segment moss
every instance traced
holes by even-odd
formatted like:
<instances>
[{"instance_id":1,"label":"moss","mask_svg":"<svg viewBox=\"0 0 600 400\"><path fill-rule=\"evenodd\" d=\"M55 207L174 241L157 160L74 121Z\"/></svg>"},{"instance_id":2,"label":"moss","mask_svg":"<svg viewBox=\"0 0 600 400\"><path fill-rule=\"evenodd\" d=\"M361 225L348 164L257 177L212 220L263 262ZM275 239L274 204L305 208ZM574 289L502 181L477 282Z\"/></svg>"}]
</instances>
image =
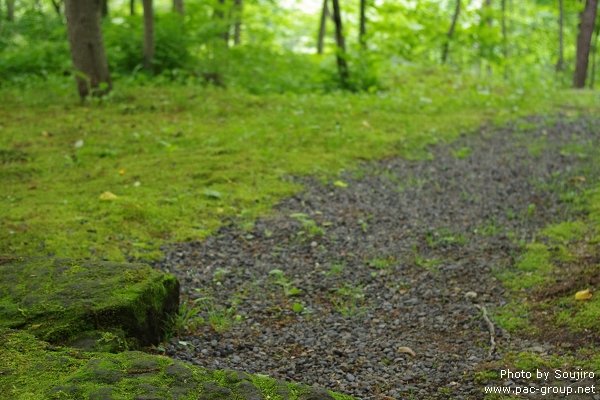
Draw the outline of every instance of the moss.
<instances>
[{"instance_id":1,"label":"moss","mask_svg":"<svg viewBox=\"0 0 600 400\"><path fill-rule=\"evenodd\" d=\"M357 164L358 160L400 155L410 158L431 157L428 146L440 141L451 141L462 132L473 129L490 120L503 121L522 115L551 111L559 103L572 102L574 109L596 107L591 94L564 95L542 91L528 92L520 96L505 96L511 87L491 87L484 99L478 92L480 83L464 77L449 76L441 80L438 75L386 94L266 95L260 98L244 93L175 85L163 86L128 87L124 82L103 102L78 107L66 82L22 89L1 88L0 93L2 132L0 139L0 187L6 188L0 196L0 254L53 255L72 258L92 257L120 261L132 258L160 258L160 246L167 242L202 239L233 217L243 224L265 213L283 197L299 190L298 186L283 177L310 174L335 178L341 170ZM412 100L415 92L432 99L436 107L424 108ZM99 196L107 190L119 196L113 201L100 201ZM460 79L461 91L454 89Z\"/></svg>"},{"instance_id":2,"label":"moss","mask_svg":"<svg viewBox=\"0 0 600 400\"><path fill-rule=\"evenodd\" d=\"M586 330L592 330L597 332L600 328L600 296L598 291L591 300L582 302L583 301L576 301L571 293L570 297L563 298L562 307L567 309L562 310L557 316L557 322L568 327L573 331L578 332ZM600 265L596 267L600 270ZM587 289L583 287L580 289Z\"/></svg>"},{"instance_id":3,"label":"moss","mask_svg":"<svg viewBox=\"0 0 600 400\"><path fill-rule=\"evenodd\" d=\"M7 361L0 366L0 390L10 398L15 400L36 399L68 399L95 398L134 399L139 397L169 399L196 400L200 399L213 400L219 399L258 400L269 398L273 400L325 399L352 400L351 397L324 391L297 384L280 382L267 377L229 371L212 371L164 357L130 351L117 354L101 353L90 353L59 347L52 347L29 334L7 330L0 330L0 359ZM281 388L286 388L283 396Z\"/></svg>"},{"instance_id":4,"label":"moss","mask_svg":"<svg viewBox=\"0 0 600 400\"><path fill-rule=\"evenodd\" d=\"M496 322L504 329L510 332L523 331L530 331L534 328L529 323L529 311L527 306L520 302L514 301L496 309L494 314Z\"/></svg>"},{"instance_id":5,"label":"moss","mask_svg":"<svg viewBox=\"0 0 600 400\"><path fill-rule=\"evenodd\" d=\"M174 276L164 274L144 265L103 262L81 261L41 258L29 259L14 259L0 264L0 327L24 329L42 339L55 343L68 343L89 342L96 334L98 345L122 341L127 337L134 338L142 344L155 343L162 338L167 328L164 323L169 315L177 310L179 293L178 283Z\"/></svg>"},{"instance_id":6,"label":"moss","mask_svg":"<svg viewBox=\"0 0 600 400\"><path fill-rule=\"evenodd\" d=\"M542 230L542 235L548 238L552 243L565 244L578 240L581 240L588 230L588 226L582 221L572 221L552 225Z\"/></svg>"}]
</instances>

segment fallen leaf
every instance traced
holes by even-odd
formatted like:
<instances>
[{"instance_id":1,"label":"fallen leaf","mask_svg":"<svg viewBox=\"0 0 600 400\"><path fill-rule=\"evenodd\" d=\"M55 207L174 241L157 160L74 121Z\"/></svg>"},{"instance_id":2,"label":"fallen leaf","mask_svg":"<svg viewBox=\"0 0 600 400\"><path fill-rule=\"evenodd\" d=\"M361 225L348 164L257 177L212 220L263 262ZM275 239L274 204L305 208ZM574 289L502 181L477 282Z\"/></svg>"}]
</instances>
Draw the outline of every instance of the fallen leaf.
<instances>
[{"instance_id":1,"label":"fallen leaf","mask_svg":"<svg viewBox=\"0 0 600 400\"><path fill-rule=\"evenodd\" d=\"M371 126L367 120L363 120L362 123L363 126L367 128L370 128Z\"/></svg>"},{"instance_id":2,"label":"fallen leaf","mask_svg":"<svg viewBox=\"0 0 600 400\"><path fill-rule=\"evenodd\" d=\"M588 300L592 298L592 294L590 290L591 289L584 289L586 290L578 291L575 295L575 299L581 301Z\"/></svg>"},{"instance_id":3,"label":"fallen leaf","mask_svg":"<svg viewBox=\"0 0 600 400\"><path fill-rule=\"evenodd\" d=\"M348 184L346 182L339 180L338 180L333 183L333 185L339 187L344 188L348 187Z\"/></svg>"},{"instance_id":4,"label":"fallen leaf","mask_svg":"<svg viewBox=\"0 0 600 400\"><path fill-rule=\"evenodd\" d=\"M100 200L105 201L112 201L117 199L118 197L118 196L111 192L107 191L105 192L104 192L99 196Z\"/></svg>"},{"instance_id":5,"label":"fallen leaf","mask_svg":"<svg viewBox=\"0 0 600 400\"><path fill-rule=\"evenodd\" d=\"M46 131L42 131L41 135L46 138L50 137L53 135L50 132Z\"/></svg>"},{"instance_id":6,"label":"fallen leaf","mask_svg":"<svg viewBox=\"0 0 600 400\"><path fill-rule=\"evenodd\" d=\"M78 149L79 148L83 147L84 143L85 142L81 139L79 140L78 140L74 143L74 147Z\"/></svg>"},{"instance_id":7,"label":"fallen leaf","mask_svg":"<svg viewBox=\"0 0 600 400\"><path fill-rule=\"evenodd\" d=\"M123 176L124 174L125 176L126 171L127 170L123 168L118 171L119 175Z\"/></svg>"},{"instance_id":8,"label":"fallen leaf","mask_svg":"<svg viewBox=\"0 0 600 400\"><path fill-rule=\"evenodd\" d=\"M411 355L412 357L416 357L416 353L409 347L403 346L399 347L398 346L397 351L400 353L405 353Z\"/></svg>"},{"instance_id":9,"label":"fallen leaf","mask_svg":"<svg viewBox=\"0 0 600 400\"><path fill-rule=\"evenodd\" d=\"M586 178L583 176L576 176L574 177L573 177L569 180L573 183L582 183L586 182Z\"/></svg>"}]
</instances>

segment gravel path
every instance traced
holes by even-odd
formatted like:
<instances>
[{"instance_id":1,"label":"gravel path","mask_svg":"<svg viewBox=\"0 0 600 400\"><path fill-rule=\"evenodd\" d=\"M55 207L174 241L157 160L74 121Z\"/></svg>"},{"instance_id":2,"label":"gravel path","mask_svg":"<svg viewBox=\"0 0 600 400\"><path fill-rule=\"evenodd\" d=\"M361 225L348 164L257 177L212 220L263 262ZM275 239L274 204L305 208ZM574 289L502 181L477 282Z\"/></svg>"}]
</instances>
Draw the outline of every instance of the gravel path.
<instances>
[{"instance_id":1,"label":"gravel path","mask_svg":"<svg viewBox=\"0 0 600 400\"><path fill-rule=\"evenodd\" d=\"M218 334L208 324L197 328L193 334L174 338L166 348L166 354L211 368L228 368L315 384L364 399L483 399L481 384L473 382L473 373L488 359L489 331L476 304L491 310L503 304L503 290L493 271L510 266L519 250L518 240L530 240L541 226L566 217L556 186L566 185L586 159L577 151L599 141L600 120L580 119L569 121L560 118L551 122L534 119L501 128L482 129L478 134L464 136L449 146L440 145L432 148L433 160L413 162L395 158L361 165L357 170L343 174L337 184L302 178L306 191L282 202L271 216L257 221L253 229L245 232L232 224L204 241L171 246L159 267L178 275L185 295L203 307L203 316L219 326L234 322ZM496 327L498 346L524 348L542 345L511 337Z\"/></svg>"}]
</instances>

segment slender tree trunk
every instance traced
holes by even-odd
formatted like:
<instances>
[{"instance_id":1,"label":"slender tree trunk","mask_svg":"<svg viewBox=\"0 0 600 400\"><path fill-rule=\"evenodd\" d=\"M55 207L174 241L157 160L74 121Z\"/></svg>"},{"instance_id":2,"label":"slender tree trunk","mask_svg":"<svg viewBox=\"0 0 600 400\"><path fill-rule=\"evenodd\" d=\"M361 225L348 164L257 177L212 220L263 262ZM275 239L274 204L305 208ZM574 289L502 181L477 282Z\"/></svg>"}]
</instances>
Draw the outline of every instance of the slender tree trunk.
<instances>
[{"instance_id":1,"label":"slender tree trunk","mask_svg":"<svg viewBox=\"0 0 600 400\"><path fill-rule=\"evenodd\" d=\"M221 36L227 48L229 44L229 35L230 25L228 20L228 16L226 10L226 0L218 0L218 3L214 11L213 17L222 24Z\"/></svg>"},{"instance_id":2,"label":"slender tree trunk","mask_svg":"<svg viewBox=\"0 0 600 400\"><path fill-rule=\"evenodd\" d=\"M8 21L12 22L14 21L15 7L15 0L6 0L6 7L7 13L6 17Z\"/></svg>"},{"instance_id":3,"label":"slender tree trunk","mask_svg":"<svg viewBox=\"0 0 600 400\"><path fill-rule=\"evenodd\" d=\"M130 14L131 16L135 15L135 0L130 0L129 2Z\"/></svg>"},{"instance_id":4,"label":"slender tree trunk","mask_svg":"<svg viewBox=\"0 0 600 400\"><path fill-rule=\"evenodd\" d=\"M484 27L491 30L493 25L493 21L491 16L491 12L492 0L484 0L481 10L483 17L481 21L481 25L480 29ZM481 62L488 58L491 49L489 43L484 43L480 39L480 52ZM486 69L489 76L492 72L491 64L490 65L488 60ZM481 69L481 63L480 66Z\"/></svg>"},{"instance_id":5,"label":"slender tree trunk","mask_svg":"<svg viewBox=\"0 0 600 400\"><path fill-rule=\"evenodd\" d=\"M359 27L359 42L362 48L365 49L367 44L366 41L366 1L368 0L360 0L360 4Z\"/></svg>"},{"instance_id":6,"label":"slender tree trunk","mask_svg":"<svg viewBox=\"0 0 600 400\"><path fill-rule=\"evenodd\" d=\"M241 44L241 30L242 26L243 4L243 0L234 0L234 36L233 41L234 39L234 45L237 46Z\"/></svg>"},{"instance_id":7,"label":"slender tree trunk","mask_svg":"<svg viewBox=\"0 0 600 400\"><path fill-rule=\"evenodd\" d=\"M184 1L182 0L173 0L173 11L181 15L184 15Z\"/></svg>"},{"instance_id":8,"label":"slender tree trunk","mask_svg":"<svg viewBox=\"0 0 600 400\"><path fill-rule=\"evenodd\" d=\"M501 0L501 26L502 44L503 64L504 70L504 78L507 79L509 75L508 61L509 55L508 39L507 16L507 0Z\"/></svg>"},{"instance_id":9,"label":"slender tree trunk","mask_svg":"<svg viewBox=\"0 0 600 400\"><path fill-rule=\"evenodd\" d=\"M322 10L321 15L318 34L317 41L317 54L322 54L323 53L325 33L326 33L326 23L330 13L329 12L328 4L329 0L323 0Z\"/></svg>"},{"instance_id":10,"label":"slender tree trunk","mask_svg":"<svg viewBox=\"0 0 600 400\"><path fill-rule=\"evenodd\" d=\"M556 71L564 71L564 0L558 0L559 6L559 13L558 26L559 30L558 35L558 46L559 44L558 53L558 59L556 65Z\"/></svg>"},{"instance_id":11,"label":"slender tree trunk","mask_svg":"<svg viewBox=\"0 0 600 400\"><path fill-rule=\"evenodd\" d=\"M52 0L52 5L58 17L62 17L61 5L62 1L60 0Z\"/></svg>"},{"instance_id":12,"label":"slender tree trunk","mask_svg":"<svg viewBox=\"0 0 600 400\"><path fill-rule=\"evenodd\" d=\"M336 58L341 83L343 87L348 87L349 72L346 59L346 52L345 39L343 31L341 12L339 0L332 0L333 10L333 17L335 25L335 34L337 47Z\"/></svg>"},{"instance_id":13,"label":"slender tree trunk","mask_svg":"<svg viewBox=\"0 0 600 400\"><path fill-rule=\"evenodd\" d=\"M102 36L100 21L101 4L99 0L66 0L65 9L67 20L67 26L73 64L76 71L75 76L79 95L83 99L89 95L102 95L108 93L112 87Z\"/></svg>"},{"instance_id":14,"label":"slender tree trunk","mask_svg":"<svg viewBox=\"0 0 600 400\"><path fill-rule=\"evenodd\" d=\"M108 15L109 11L108 4L108 0L101 0L101 14L103 18L106 18Z\"/></svg>"},{"instance_id":15,"label":"slender tree trunk","mask_svg":"<svg viewBox=\"0 0 600 400\"><path fill-rule=\"evenodd\" d=\"M586 80L589 61L590 49L591 41L594 30L598 4L598 0L586 0L585 8L580 15L579 33L577 39L576 66L573 81L574 88L584 88Z\"/></svg>"},{"instance_id":16,"label":"slender tree trunk","mask_svg":"<svg viewBox=\"0 0 600 400\"><path fill-rule=\"evenodd\" d=\"M144 27L144 45L143 49L144 61L144 68L148 71L152 71L152 65L155 51L154 34L154 17L153 0L142 0L143 7Z\"/></svg>"},{"instance_id":17,"label":"slender tree trunk","mask_svg":"<svg viewBox=\"0 0 600 400\"><path fill-rule=\"evenodd\" d=\"M462 0L456 0L456 3L452 20L450 27L447 33L447 38L444 44L442 52L442 56L441 60L442 64L446 64L449 52L449 45L453 38L460 13Z\"/></svg>"}]
</instances>

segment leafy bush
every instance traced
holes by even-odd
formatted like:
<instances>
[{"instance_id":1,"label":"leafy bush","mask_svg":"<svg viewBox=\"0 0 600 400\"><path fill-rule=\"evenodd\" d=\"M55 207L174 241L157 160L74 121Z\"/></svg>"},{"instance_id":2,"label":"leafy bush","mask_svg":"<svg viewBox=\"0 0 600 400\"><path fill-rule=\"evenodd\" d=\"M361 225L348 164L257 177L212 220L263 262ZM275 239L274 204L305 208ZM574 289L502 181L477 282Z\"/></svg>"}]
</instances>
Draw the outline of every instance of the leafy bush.
<instances>
[{"instance_id":1,"label":"leafy bush","mask_svg":"<svg viewBox=\"0 0 600 400\"><path fill-rule=\"evenodd\" d=\"M123 74L129 74L140 69L143 61L143 28L141 18L134 16L114 18L104 25L104 38L111 71ZM153 62L154 72L159 73L172 69L180 69L188 67L191 60L185 27L179 16L171 14L157 15L155 30L155 56Z\"/></svg>"}]
</instances>

